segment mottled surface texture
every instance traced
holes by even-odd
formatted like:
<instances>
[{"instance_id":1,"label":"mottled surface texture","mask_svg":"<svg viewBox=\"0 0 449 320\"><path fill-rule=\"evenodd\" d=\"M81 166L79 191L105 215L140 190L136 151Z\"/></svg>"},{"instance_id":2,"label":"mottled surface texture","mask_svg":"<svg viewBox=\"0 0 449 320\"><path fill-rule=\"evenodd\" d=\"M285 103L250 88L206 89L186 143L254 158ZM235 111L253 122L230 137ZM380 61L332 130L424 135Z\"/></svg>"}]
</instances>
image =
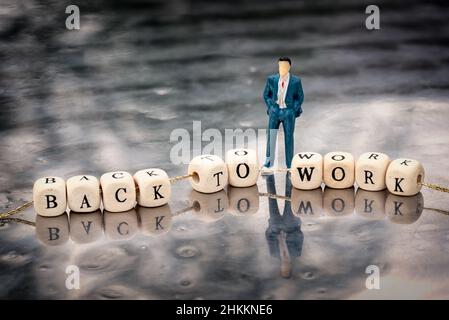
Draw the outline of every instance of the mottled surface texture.
<instances>
[{"instance_id":1,"label":"mottled surface texture","mask_svg":"<svg viewBox=\"0 0 449 320\"><path fill-rule=\"evenodd\" d=\"M305 93L304 114L296 121L295 148L323 153L342 149L356 155L373 150L387 153L391 158L409 157L421 160L426 170L426 181L449 186L449 37L447 1L375 1L381 7L381 30L365 30L365 7L370 3L363 1L232 1L94 1L77 1L81 10L81 31L65 30L65 7L72 1L2 0L0 7L0 201L2 212L30 199L33 180L49 174L67 178L80 173L97 175L119 169L133 172L146 167L160 167L172 176L186 173L187 166L170 163L170 132L177 127L192 130L192 120L201 120L204 128L265 128L267 119L261 95L267 75L276 72L276 58L284 54L293 58L292 72L301 77ZM57 246L47 246L37 239L35 226L3 220L0 227L0 298L101 299L151 298L254 298L258 299L371 298L449 298L449 195L423 189L424 211L419 197L399 216L380 211L375 220L351 210L346 216L332 216L332 212L319 210L313 218L296 217L296 209L279 200L281 220L274 203L262 196L256 214L236 216L228 212L209 217L189 212L174 217L163 234L147 235L144 231L145 212L105 218L105 224L128 220L129 239L113 241L114 235L102 235L94 242L80 245L71 238ZM176 184L170 206L172 213L191 205L192 194L187 180ZM66 266L77 265L81 273L81 289L66 290ZM276 174L276 181L259 179L258 192L265 192L275 184L278 194L285 194L285 175ZM367 265L380 267L380 290L366 290ZM330 190L324 200L346 198L347 207L351 208L351 191L335 194ZM27 210L16 217L35 222L33 209ZM227 190L230 202L245 191Z\"/></svg>"}]
</instances>

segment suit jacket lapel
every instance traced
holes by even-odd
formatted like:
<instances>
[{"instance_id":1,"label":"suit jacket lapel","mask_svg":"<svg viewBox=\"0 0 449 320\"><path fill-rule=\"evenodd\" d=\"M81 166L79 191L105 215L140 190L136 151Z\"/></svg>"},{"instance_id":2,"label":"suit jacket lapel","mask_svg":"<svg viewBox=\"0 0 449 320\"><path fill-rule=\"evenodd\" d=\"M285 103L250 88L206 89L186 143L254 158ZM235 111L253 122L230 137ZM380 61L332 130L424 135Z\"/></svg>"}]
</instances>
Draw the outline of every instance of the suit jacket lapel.
<instances>
[{"instance_id":1,"label":"suit jacket lapel","mask_svg":"<svg viewBox=\"0 0 449 320\"><path fill-rule=\"evenodd\" d=\"M275 96L274 99L277 100L278 88L279 78L279 74L277 74L276 76L275 74L274 81L274 85L273 83L274 88L274 92Z\"/></svg>"},{"instance_id":2,"label":"suit jacket lapel","mask_svg":"<svg viewBox=\"0 0 449 320\"><path fill-rule=\"evenodd\" d=\"M293 89L293 78L291 74L290 75L289 82L287 88L287 90L285 98L287 101L287 99L291 93Z\"/></svg>"}]
</instances>

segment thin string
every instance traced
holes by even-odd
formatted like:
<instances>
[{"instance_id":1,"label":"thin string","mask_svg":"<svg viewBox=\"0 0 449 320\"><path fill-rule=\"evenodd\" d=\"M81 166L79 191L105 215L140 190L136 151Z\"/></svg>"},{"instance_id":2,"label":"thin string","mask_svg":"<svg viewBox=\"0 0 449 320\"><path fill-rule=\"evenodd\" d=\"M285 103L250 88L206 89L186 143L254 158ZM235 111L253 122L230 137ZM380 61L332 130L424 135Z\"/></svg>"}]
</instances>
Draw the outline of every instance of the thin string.
<instances>
[{"instance_id":1,"label":"thin string","mask_svg":"<svg viewBox=\"0 0 449 320\"><path fill-rule=\"evenodd\" d=\"M0 213L0 219L4 219L9 217L22 211L29 207L33 204L33 201L29 201L16 208L3 213Z\"/></svg>"},{"instance_id":2,"label":"thin string","mask_svg":"<svg viewBox=\"0 0 449 320\"><path fill-rule=\"evenodd\" d=\"M427 183L421 183L421 185L430 189L442 192L449 193L449 188L441 186L435 184Z\"/></svg>"}]
</instances>

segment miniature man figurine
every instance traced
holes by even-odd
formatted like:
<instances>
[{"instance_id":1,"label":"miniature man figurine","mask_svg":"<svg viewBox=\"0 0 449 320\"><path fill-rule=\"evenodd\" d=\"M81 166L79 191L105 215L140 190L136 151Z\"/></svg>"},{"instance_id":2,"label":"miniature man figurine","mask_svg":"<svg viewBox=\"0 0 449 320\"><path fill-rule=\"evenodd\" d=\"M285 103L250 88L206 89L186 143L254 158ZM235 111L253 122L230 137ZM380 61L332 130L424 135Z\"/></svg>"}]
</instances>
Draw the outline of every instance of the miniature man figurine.
<instances>
[{"instance_id":1,"label":"miniature man figurine","mask_svg":"<svg viewBox=\"0 0 449 320\"><path fill-rule=\"evenodd\" d=\"M291 65L291 60L287 57L282 57L278 59L279 69L279 73L269 76L267 80L263 95L269 117L267 138L266 159L264 166L262 169L262 174L266 174L270 172L269 168L274 164L277 135L277 131L281 123L283 124L286 157L285 158L287 168L290 168L294 150L294 137L295 119L301 115L302 111L301 105L304 99L304 95L300 78L289 73Z\"/></svg>"}]
</instances>

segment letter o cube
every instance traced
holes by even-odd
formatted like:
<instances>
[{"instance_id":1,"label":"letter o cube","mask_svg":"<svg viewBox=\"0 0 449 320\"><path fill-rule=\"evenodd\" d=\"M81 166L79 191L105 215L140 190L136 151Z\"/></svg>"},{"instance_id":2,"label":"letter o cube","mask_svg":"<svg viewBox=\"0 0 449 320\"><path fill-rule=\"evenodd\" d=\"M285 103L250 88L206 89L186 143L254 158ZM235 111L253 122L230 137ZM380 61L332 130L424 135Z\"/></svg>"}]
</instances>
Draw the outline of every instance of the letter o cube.
<instances>
[{"instance_id":1,"label":"letter o cube","mask_svg":"<svg viewBox=\"0 0 449 320\"><path fill-rule=\"evenodd\" d=\"M302 152L298 153L293 157L291 167L291 181L293 186L298 189L303 190L311 190L319 188L321 185L323 177L323 158L320 154L313 152Z\"/></svg>"},{"instance_id":2,"label":"letter o cube","mask_svg":"<svg viewBox=\"0 0 449 320\"><path fill-rule=\"evenodd\" d=\"M355 172L356 180L357 184L361 189L369 191L378 191L386 189L385 177L388 166L390 162L390 158L386 154L375 152L368 152L362 154L357 161L355 167Z\"/></svg>"},{"instance_id":3,"label":"letter o cube","mask_svg":"<svg viewBox=\"0 0 449 320\"><path fill-rule=\"evenodd\" d=\"M386 174L386 185L390 193L397 195L408 196L412 196L418 193L421 189L421 183L423 182L425 174L424 169L420 162L412 159L400 158L392 161L388 167Z\"/></svg>"},{"instance_id":4,"label":"letter o cube","mask_svg":"<svg viewBox=\"0 0 449 320\"><path fill-rule=\"evenodd\" d=\"M257 182L259 174L259 166L257 152L251 149L231 149L226 154L225 161L227 165L229 178L229 185L236 187L247 187L255 185Z\"/></svg>"},{"instance_id":5,"label":"letter o cube","mask_svg":"<svg viewBox=\"0 0 449 320\"><path fill-rule=\"evenodd\" d=\"M128 172L120 171L115 172L109 172L102 175L100 180L103 196L103 205L105 210L112 212L122 212L130 210L135 206L136 196L135 184L132 176Z\"/></svg>"},{"instance_id":6,"label":"letter o cube","mask_svg":"<svg viewBox=\"0 0 449 320\"><path fill-rule=\"evenodd\" d=\"M343 189L352 187L354 183L355 177L354 172L355 168L354 159L351 153L344 152L330 152L324 156L324 170L323 179L326 186L336 189Z\"/></svg>"},{"instance_id":7,"label":"letter o cube","mask_svg":"<svg viewBox=\"0 0 449 320\"><path fill-rule=\"evenodd\" d=\"M194 190L204 193L213 193L221 190L228 184L228 175L227 166L220 157L213 155L199 155L201 156L194 157L189 164L188 169L188 174L191 175L190 182Z\"/></svg>"},{"instance_id":8,"label":"letter o cube","mask_svg":"<svg viewBox=\"0 0 449 320\"><path fill-rule=\"evenodd\" d=\"M101 204L100 185L98 180L96 177L88 175L78 175L80 176L75 176L68 179L66 184L67 188L67 193L68 205L71 210L75 212L93 212L99 209Z\"/></svg>"},{"instance_id":9,"label":"letter o cube","mask_svg":"<svg viewBox=\"0 0 449 320\"><path fill-rule=\"evenodd\" d=\"M35 181L33 188L33 202L35 210L37 214L42 216L51 217L58 216L66 212L67 205L66 190L66 186L65 182L62 178L56 177L45 177L39 179Z\"/></svg>"},{"instance_id":10,"label":"letter o cube","mask_svg":"<svg viewBox=\"0 0 449 320\"><path fill-rule=\"evenodd\" d=\"M139 192L137 194L137 201L139 205L146 207L156 207L161 206L168 203L170 199L171 193L171 186L169 178L166 172L163 170L155 168L149 168L151 169L140 170L134 174L134 179L136 183L139 188Z\"/></svg>"}]
</instances>

